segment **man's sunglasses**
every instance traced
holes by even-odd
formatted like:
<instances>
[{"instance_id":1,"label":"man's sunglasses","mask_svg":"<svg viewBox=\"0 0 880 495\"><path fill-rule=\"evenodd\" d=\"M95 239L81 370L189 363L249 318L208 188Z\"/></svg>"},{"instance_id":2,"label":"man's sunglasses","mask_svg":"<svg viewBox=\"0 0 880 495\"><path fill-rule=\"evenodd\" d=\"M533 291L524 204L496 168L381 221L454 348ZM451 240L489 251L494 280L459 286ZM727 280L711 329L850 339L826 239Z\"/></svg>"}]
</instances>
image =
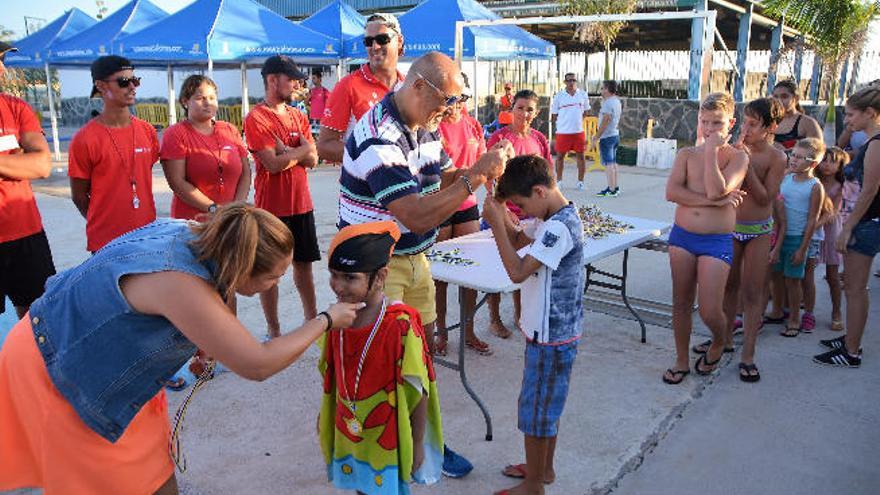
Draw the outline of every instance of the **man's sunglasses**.
<instances>
[{"instance_id":1,"label":"man's sunglasses","mask_svg":"<svg viewBox=\"0 0 880 495\"><path fill-rule=\"evenodd\" d=\"M139 87L141 83L141 77L130 77L132 78L124 77L119 77L112 80L115 81L120 88L127 88L130 84L135 87ZM106 82L110 82L111 80L104 80Z\"/></svg>"},{"instance_id":2,"label":"man's sunglasses","mask_svg":"<svg viewBox=\"0 0 880 495\"><path fill-rule=\"evenodd\" d=\"M394 36L386 33L382 33L375 36L364 36L364 46L368 48L372 46L374 41L380 45L380 46L384 46L388 44Z\"/></svg>"},{"instance_id":3,"label":"man's sunglasses","mask_svg":"<svg viewBox=\"0 0 880 495\"><path fill-rule=\"evenodd\" d=\"M574 83L578 81L575 79L565 79L564 82L567 83Z\"/></svg>"},{"instance_id":4,"label":"man's sunglasses","mask_svg":"<svg viewBox=\"0 0 880 495\"><path fill-rule=\"evenodd\" d=\"M428 79L416 71L416 74L423 80L432 88L436 91L444 98L445 106L449 107L457 103L464 103L471 97L467 94L455 95L449 95L441 90Z\"/></svg>"}]
</instances>

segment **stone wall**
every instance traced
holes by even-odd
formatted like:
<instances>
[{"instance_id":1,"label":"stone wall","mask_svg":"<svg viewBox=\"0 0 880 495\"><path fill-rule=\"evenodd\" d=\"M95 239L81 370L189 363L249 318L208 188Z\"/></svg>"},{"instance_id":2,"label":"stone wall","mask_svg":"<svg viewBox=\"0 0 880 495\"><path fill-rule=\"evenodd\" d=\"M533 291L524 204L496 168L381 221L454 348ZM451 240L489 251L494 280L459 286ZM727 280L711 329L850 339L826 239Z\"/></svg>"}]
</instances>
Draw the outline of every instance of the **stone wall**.
<instances>
[{"instance_id":1,"label":"stone wall","mask_svg":"<svg viewBox=\"0 0 880 495\"><path fill-rule=\"evenodd\" d=\"M696 136L697 118L699 106L697 102L686 100L643 98L625 98L621 98L623 111L619 126L622 138L626 140L636 140L645 136L646 127L648 119L654 119L653 137L681 140L693 142ZM546 133L550 101L549 97L540 97L540 111L532 126ZM494 97L490 96L481 104L479 121L487 123L495 119L496 114ZM805 113L823 122L827 105L803 105ZM597 115L601 104L601 97L590 97L591 115ZM843 124L843 108L838 106L836 119L838 135L840 134ZM744 104L737 104L736 116L739 121Z\"/></svg>"}]
</instances>

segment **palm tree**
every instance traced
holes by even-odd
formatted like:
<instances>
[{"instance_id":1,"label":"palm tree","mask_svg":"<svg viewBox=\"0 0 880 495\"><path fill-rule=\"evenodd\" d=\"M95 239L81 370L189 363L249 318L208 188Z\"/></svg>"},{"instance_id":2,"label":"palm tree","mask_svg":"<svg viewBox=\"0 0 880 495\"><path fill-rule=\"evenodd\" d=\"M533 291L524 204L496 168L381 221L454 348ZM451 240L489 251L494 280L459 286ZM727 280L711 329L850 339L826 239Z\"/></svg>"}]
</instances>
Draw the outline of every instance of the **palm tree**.
<instances>
[{"instance_id":1,"label":"palm tree","mask_svg":"<svg viewBox=\"0 0 880 495\"><path fill-rule=\"evenodd\" d=\"M604 79L611 79L610 47L612 43L626 23L621 21L605 22L583 23L576 28L575 37L581 41L590 44L600 42L604 45L605 58ZM636 0L563 0L562 4L565 12L570 15L628 14L632 13L636 6Z\"/></svg>"},{"instance_id":2,"label":"palm tree","mask_svg":"<svg viewBox=\"0 0 880 495\"><path fill-rule=\"evenodd\" d=\"M833 144L835 140L835 98L841 70L846 60L850 57L854 59L859 55L866 40L870 21L880 13L880 0L763 0L763 9L768 15L784 18L784 23L804 33L806 37L806 42L822 60L823 68L823 79L819 87L825 86L828 91L828 108L825 119L825 141Z\"/></svg>"}]
</instances>

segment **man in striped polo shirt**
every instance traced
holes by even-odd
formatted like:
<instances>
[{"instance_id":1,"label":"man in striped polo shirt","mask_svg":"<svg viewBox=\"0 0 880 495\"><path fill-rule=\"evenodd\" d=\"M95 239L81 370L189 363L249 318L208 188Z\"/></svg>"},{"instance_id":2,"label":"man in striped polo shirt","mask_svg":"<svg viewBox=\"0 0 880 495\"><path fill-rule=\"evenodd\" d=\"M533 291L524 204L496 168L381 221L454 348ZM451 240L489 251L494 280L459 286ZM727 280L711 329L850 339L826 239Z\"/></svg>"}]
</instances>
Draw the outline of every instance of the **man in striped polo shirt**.
<instances>
[{"instance_id":1,"label":"man in striped polo shirt","mask_svg":"<svg viewBox=\"0 0 880 495\"><path fill-rule=\"evenodd\" d=\"M401 88L387 95L357 122L345 144L341 174L338 227L369 222L391 220L399 225L402 235L395 247L385 285L385 293L390 300L401 300L419 311L432 348L436 316L434 286L425 252L434 244L438 226L458 209L459 205L478 187L501 174L507 159L514 155L510 142L502 141L486 153L469 169L456 169L442 147L438 127L446 108L462 98L463 82L458 65L450 58L438 52L431 52L414 61ZM455 472L444 458L444 473L456 477L465 475L469 469ZM454 453L446 446L447 456Z\"/></svg>"}]
</instances>

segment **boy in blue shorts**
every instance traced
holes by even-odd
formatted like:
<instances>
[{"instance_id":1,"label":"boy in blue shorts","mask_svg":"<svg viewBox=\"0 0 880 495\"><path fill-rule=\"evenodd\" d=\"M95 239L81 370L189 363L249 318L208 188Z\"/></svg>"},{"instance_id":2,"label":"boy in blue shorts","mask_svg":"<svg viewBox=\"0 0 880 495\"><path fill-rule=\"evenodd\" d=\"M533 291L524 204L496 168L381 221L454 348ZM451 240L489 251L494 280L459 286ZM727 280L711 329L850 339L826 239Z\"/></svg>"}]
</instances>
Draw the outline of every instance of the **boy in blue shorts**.
<instances>
[{"instance_id":1,"label":"boy in blue shorts","mask_svg":"<svg viewBox=\"0 0 880 495\"><path fill-rule=\"evenodd\" d=\"M522 310L521 328L527 340L523 381L518 404L518 427L525 435L526 463L508 466L502 471L505 475L525 480L511 489L499 491L496 495L539 495L544 493L544 484L555 480L553 462L559 421L568 393L569 381L580 337L583 315L582 298L585 281L583 262L583 227L575 206L563 196L550 172L552 168L545 159L535 155L522 155L508 161L504 174L498 180L496 192L488 195L484 204L483 216L491 227L504 267L511 280L521 284ZM504 201L511 201L528 216L537 219L531 234L516 228L505 213ZM517 253L517 249L529 245L523 258Z\"/></svg>"}]
</instances>

